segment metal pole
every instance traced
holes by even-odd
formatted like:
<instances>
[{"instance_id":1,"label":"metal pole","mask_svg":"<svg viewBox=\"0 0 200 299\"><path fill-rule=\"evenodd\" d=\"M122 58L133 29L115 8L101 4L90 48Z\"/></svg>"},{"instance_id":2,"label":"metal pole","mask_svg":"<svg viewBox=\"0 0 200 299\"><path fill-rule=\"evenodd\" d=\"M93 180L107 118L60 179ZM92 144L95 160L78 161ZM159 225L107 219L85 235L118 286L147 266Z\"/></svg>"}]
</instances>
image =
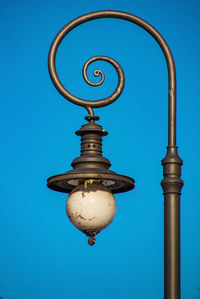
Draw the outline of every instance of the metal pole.
<instances>
[{"instance_id":1,"label":"metal pole","mask_svg":"<svg viewBox=\"0 0 200 299\"><path fill-rule=\"evenodd\" d=\"M168 140L167 155L162 161L164 178L161 183L164 195L164 299L180 299L180 198L183 182L181 179L181 172L182 160L178 157L176 142L176 74L175 65L172 54L169 47L164 39L158 31L150 24L137 16L127 13L119 11L109 11L107 10L94 12L84 15L75 19L62 28L53 41L49 54L49 72L52 80L56 88L62 95L64 97L73 103L85 107L91 116L94 116L93 108L99 108L107 105L115 101L121 94L123 87L123 80L119 81L119 85L115 92L109 97L103 100L91 101L86 101L76 97L69 93L62 84L58 77L55 65L55 60L58 47L63 39L71 30L84 23L92 20L104 18L113 18L122 19L133 23L141 27L145 30L156 40L163 52L166 59L168 71ZM99 57L91 58L95 61Z\"/></svg>"},{"instance_id":2,"label":"metal pole","mask_svg":"<svg viewBox=\"0 0 200 299\"><path fill-rule=\"evenodd\" d=\"M166 157L162 160L163 168L163 172L164 178L161 183L164 193L164 281L165 299L179 299L181 295L180 294L180 200L181 190L184 182L180 179L181 173L182 160L178 156L177 151L177 147L168 147L167 153Z\"/></svg>"},{"instance_id":3,"label":"metal pole","mask_svg":"<svg viewBox=\"0 0 200 299\"><path fill-rule=\"evenodd\" d=\"M165 219L164 223L165 229L165 236L164 240L165 246L165 298L180 298L180 288L175 286L180 286L180 203L179 196L173 194L169 194L165 196Z\"/></svg>"}]
</instances>

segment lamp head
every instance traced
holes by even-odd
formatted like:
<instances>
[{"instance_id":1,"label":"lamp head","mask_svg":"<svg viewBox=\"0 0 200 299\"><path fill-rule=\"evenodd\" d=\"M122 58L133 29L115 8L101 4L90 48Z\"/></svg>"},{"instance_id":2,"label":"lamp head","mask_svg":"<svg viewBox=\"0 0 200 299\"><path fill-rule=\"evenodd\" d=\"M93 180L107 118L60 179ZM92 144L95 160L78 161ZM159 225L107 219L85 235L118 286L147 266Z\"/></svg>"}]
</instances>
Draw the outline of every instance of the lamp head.
<instances>
[{"instance_id":1,"label":"lamp head","mask_svg":"<svg viewBox=\"0 0 200 299\"><path fill-rule=\"evenodd\" d=\"M89 237L88 245L93 245L97 234L111 223L116 213L116 202L113 194L116 193L126 192L134 188L134 180L129 177L118 174L108 169L111 165L109 160L102 156L102 137L108 134L102 127L94 122L95 121L94 117L86 117L89 123L85 124L75 133L79 136L81 136L81 155L73 160L72 163L73 170L48 178L47 185L50 189L61 192L69 193L69 195L66 206L67 214L72 224Z\"/></svg>"}]
</instances>

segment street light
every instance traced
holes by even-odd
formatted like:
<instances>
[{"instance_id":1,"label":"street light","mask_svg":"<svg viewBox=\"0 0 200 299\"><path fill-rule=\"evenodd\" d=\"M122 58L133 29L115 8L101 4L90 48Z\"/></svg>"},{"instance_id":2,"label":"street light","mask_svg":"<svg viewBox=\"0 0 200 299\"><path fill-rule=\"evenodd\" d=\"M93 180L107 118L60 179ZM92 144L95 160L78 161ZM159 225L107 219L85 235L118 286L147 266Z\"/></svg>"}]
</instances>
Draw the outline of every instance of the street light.
<instances>
[{"instance_id":1,"label":"street light","mask_svg":"<svg viewBox=\"0 0 200 299\"><path fill-rule=\"evenodd\" d=\"M57 50L64 37L72 30L81 24L85 23L92 20L104 18L113 18L125 20L135 24L141 27L145 30L156 40L163 52L167 63L168 73L168 140L167 153L165 157L162 161L164 178L161 183L163 189L164 199L164 291L165 299L180 299L180 198L183 182L181 179L181 171L182 161L178 155L176 143L176 75L175 66L172 54L169 47L164 39L158 31L143 19L128 13L117 11L99 11L84 15L75 19L62 28L55 38L50 48L48 62L50 75L54 85L61 95L71 102L87 109L89 115L84 118L89 122L83 126L75 133L81 137L81 155L72 162L73 169L63 174L56 175L48 179L47 186L53 190L70 194L67 201L67 213L70 220L77 228L85 233L89 238L89 244L94 245L96 234L109 225L115 216L116 208L116 203L113 194L128 191L134 188L134 180L129 177L117 174L109 169L111 165L108 159L102 157L102 139L107 133L101 126L95 123L99 118L94 113L93 108L100 108L108 105L114 102L122 93L124 86L124 76L123 71L119 64L112 58L105 56L96 56L88 60L83 67L83 76L86 82L92 86L97 86L103 83L104 79L104 73L100 70L94 70L94 76L100 76L100 81L96 83L91 82L87 76L87 69L90 64L98 60L102 60L111 63L116 70L118 75L118 84L113 94L106 98L94 101L84 100L73 95L65 89L58 77L55 64Z\"/></svg>"}]
</instances>

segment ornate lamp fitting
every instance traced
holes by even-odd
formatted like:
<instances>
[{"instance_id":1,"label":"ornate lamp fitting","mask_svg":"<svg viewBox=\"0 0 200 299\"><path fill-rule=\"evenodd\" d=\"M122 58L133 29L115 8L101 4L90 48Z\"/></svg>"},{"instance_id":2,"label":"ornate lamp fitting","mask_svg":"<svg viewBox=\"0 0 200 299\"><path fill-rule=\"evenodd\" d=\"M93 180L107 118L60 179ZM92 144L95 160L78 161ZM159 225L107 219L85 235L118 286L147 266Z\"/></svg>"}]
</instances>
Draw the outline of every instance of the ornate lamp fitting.
<instances>
[{"instance_id":1,"label":"ornate lamp fitting","mask_svg":"<svg viewBox=\"0 0 200 299\"><path fill-rule=\"evenodd\" d=\"M74 169L62 174L56 175L48 178L47 182L47 186L51 189L57 191L66 193L70 193L74 188L80 184L89 179L98 180L105 186L109 188L112 193L119 193L128 191L134 188L134 181L132 178L122 175L120 175L110 170L109 169L111 165L110 161L106 158L102 156L102 137L108 134L101 126L97 124L91 119L90 122L82 126L76 133L79 136L81 136L81 155L73 160L71 164Z\"/></svg>"}]
</instances>

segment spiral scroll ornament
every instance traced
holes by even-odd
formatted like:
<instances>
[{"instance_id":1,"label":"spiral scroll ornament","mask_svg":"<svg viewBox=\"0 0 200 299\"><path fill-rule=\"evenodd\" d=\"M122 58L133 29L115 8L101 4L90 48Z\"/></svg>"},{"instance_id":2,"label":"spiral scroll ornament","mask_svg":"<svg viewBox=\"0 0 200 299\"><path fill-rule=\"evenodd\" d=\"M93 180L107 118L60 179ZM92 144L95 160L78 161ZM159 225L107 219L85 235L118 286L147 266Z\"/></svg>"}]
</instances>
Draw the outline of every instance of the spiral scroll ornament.
<instances>
[{"instance_id":1,"label":"spiral scroll ornament","mask_svg":"<svg viewBox=\"0 0 200 299\"><path fill-rule=\"evenodd\" d=\"M99 86L104 82L105 78L103 71L97 69L92 73L96 77L100 77L100 81L95 83L89 80L87 73L88 68L93 62L100 61L104 61L110 63L115 69L117 73L118 77L118 83L116 88L113 93L109 96L105 98L93 101L80 98L73 95L64 87L59 78L56 69L55 61L58 48L61 42L66 35L74 28L80 24L78 24L71 29L71 22L65 26L57 35L54 40L52 44L49 52L48 63L49 71L51 79L54 85L61 95L69 101L75 104L86 108L90 116L94 116L93 108L100 108L108 105L112 103L118 99L122 92L124 87L125 81L124 73L121 67L118 62L111 58L107 56L95 56L87 60L83 67L82 72L83 77L86 83L91 86L95 87Z\"/></svg>"},{"instance_id":2,"label":"spiral scroll ornament","mask_svg":"<svg viewBox=\"0 0 200 299\"><path fill-rule=\"evenodd\" d=\"M94 101L86 100L79 98L73 95L63 86L58 77L56 73L54 71L54 75L51 74L51 78L55 86L62 96L71 102L77 105L85 107L90 115L94 115L93 109L91 108L98 108L106 106L114 102L121 94L123 90L125 81L124 73L121 67L118 62L111 58L106 56L96 56L87 60L83 67L82 71L83 77L86 83L91 86L95 87L99 86L104 82L105 78L103 71L97 69L93 73L94 77L99 77L100 75L100 81L95 83L89 80L87 73L88 68L93 62L100 61L104 61L109 63L114 67L117 72L118 76L118 83L116 88L114 92L108 97L98 100Z\"/></svg>"}]
</instances>

